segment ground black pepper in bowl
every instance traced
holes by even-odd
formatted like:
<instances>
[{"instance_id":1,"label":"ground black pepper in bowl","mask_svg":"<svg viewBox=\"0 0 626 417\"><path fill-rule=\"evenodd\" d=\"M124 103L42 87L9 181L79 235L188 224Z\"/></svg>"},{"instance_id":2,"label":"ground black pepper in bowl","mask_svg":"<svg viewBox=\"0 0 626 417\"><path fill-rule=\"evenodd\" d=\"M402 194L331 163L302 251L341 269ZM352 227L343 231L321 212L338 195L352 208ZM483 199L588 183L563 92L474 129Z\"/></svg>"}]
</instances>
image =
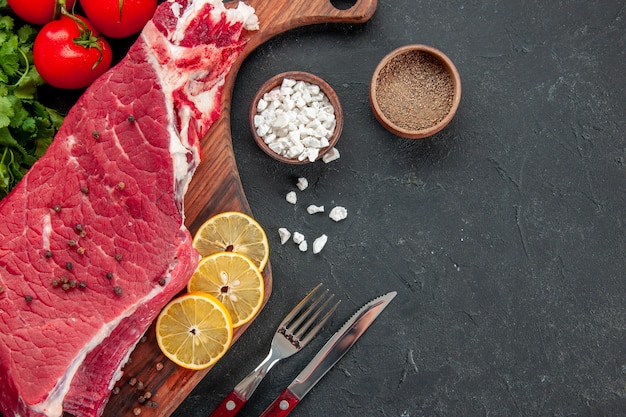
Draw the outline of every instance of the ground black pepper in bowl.
<instances>
[{"instance_id":1,"label":"ground black pepper in bowl","mask_svg":"<svg viewBox=\"0 0 626 417\"><path fill-rule=\"evenodd\" d=\"M374 113L382 125L396 135L411 138L420 138L432 135L442 129L452 119L460 100L460 78L452 62L438 50L422 45L411 45L395 50L384 58L375 70L370 89L370 99Z\"/></svg>"}]
</instances>

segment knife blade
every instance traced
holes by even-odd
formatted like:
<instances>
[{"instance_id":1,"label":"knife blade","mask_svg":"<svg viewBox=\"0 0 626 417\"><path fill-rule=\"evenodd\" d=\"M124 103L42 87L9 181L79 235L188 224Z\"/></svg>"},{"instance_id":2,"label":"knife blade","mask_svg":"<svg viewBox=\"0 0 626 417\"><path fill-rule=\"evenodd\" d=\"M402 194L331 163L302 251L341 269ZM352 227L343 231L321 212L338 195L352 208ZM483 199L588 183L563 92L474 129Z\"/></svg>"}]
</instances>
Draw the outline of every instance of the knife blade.
<instances>
[{"instance_id":1,"label":"knife blade","mask_svg":"<svg viewBox=\"0 0 626 417\"><path fill-rule=\"evenodd\" d=\"M259 417L283 417L288 415L302 399L315 385L345 354L355 343L398 293L393 291L372 300L360 308L326 343L309 363L293 381L272 403Z\"/></svg>"}]
</instances>

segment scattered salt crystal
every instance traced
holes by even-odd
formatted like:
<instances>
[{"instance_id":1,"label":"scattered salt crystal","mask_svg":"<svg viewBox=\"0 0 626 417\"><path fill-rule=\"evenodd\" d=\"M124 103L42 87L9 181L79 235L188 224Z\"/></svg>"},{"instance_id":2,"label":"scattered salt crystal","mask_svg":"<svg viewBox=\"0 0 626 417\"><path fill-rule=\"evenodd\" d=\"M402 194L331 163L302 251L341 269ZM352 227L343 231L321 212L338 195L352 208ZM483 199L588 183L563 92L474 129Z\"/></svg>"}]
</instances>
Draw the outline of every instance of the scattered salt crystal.
<instances>
[{"instance_id":1,"label":"scattered salt crystal","mask_svg":"<svg viewBox=\"0 0 626 417\"><path fill-rule=\"evenodd\" d=\"M321 146L321 140L317 138L310 136L308 136L301 140L302 144L306 146L306 147L319 149Z\"/></svg>"},{"instance_id":2,"label":"scattered salt crystal","mask_svg":"<svg viewBox=\"0 0 626 417\"><path fill-rule=\"evenodd\" d=\"M309 205L307 208L307 212L310 214L321 213L319 212L324 212L324 206Z\"/></svg>"},{"instance_id":3,"label":"scattered salt crystal","mask_svg":"<svg viewBox=\"0 0 626 417\"><path fill-rule=\"evenodd\" d=\"M312 107L307 107L303 109L303 113L309 121L314 121L317 115L317 111Z\"/></svg>"},{"instance_id":4,"label":"scattered salt crystal","mask_svg":"<svg viewBox=\"0 0 626 417\"><path fill-rule=\"evenodd\" d=\"M329 216L332 219L337 222L341 221L347 217L347 209L341 206L336 206L330 211Z\"/></svg>"},{"instance_id":5,"label":"scattered salt crystal","mask_svg":"<svg viewBox=\"0 0 626 417\"><path fill-rule=\"evenodd\" d=\"M322 158L323 162L328 163L329 163L336 160L340 158L340 154L338 150L337 149L333 147L333 148L323 155Z\"/></svg>"},{"instance_id":6,"label":"scattered salt crystal","mask_svg":"<svg viewBox=\"0 0 626 417\"><path fill-rule=\"evenodd\" d=\"M302 144L301 140L301 136L299 131L298 130L294 130L289 132L287 137L291 142L293 145L297 145Z\"/></svg>"},{"instance_id":7,"label":"scattered salt crystal","mask_svg":"<svg viewBox=\"0 0 626 417\"><path fill-rule=\"evenodd\" d=\"M270 134L266 136L264 140L266 142L264 143L270 144L276 140L276 135L274 134Z\"/></svg>"},{"instance_id":8,"label":"scattered salt crystal","mask_svg":"<svg viewBox=\"0 0 626 417\"><path fill-rule=\"evenodd\" d=\"M283 79L282 86L286 88L290 88L295 86L297 84L296 80L288 78L284 78L286 79Z\"/></svg>"},{"instance_id":9,"label":"scattered salt crystal","mask_svg":"<svg viewBox=\"0 0 626 417\"><path fill-rule=\"evenodd\" d=\"M328 132L326 128L322 125L320 125L315 128L314 135L317 139L318 138L328 137Z\"/></svg>"},{"instance_id":10,"label":"scattered salt crystal","mask_svg":"<svg viewBox=\"0 0 626 417\"><path fill-rule=\"evenodd\" d=\"M308 186L308 181L306 178L302 177L299 177L296 186L301 190L299 191L304 191Z\"/></svg>"},{"instance_id":11,"label":"scattered salt crystal","mask_svg":"<svg viewBox=\"0 0 626 417\"><path fill-rule=\"evenodd\" d=\"M317 254L323 249L326 244L328 239L327 235L323 234L314 240L313 245L313 254Z\"/></svg>"},{"instance_id":12,"label":"scattered salt crystal","mask_svg":"<svg viewBox=\"0 0 626 417\"><path fill-rule=\"evenodd\" d=\"M261 112L265 110L268 106L268 102L265 99L261 98L257 104L257 112ZM256 122L256 119L255 120Z\"/></svg>"},{"instance_id":13,"label":"scattered salt crystal","mask_svg":"<svg viewBox=\"0 0 626 417\"><path fill-rule=\"evenodd\" d=\"M290 97L293 93L293 89L284 85L280 87L280 91L282 96Z\"/></svg>"},{"instance_id":14,"label":"scattered salt crystal","mask_svg":"<svg viewBox=\"0 0 626 417\"><path fill-rule=\"evenodd\" d=\"M286 196L286 201L290 203L295 205L297 201L297 196L295 192L294 191L290 191Z\"/></svg>"},{"instance_id":15,"label":"scattered salt crystal","mask_svg":"<svg viewBox=\"0 0 626 417\"><path fill-rule=\"evenodd\" d=\"M290 239L291 235L291 233L285 228L279 228L278 231L281 242L283 245Z\"/></svg>"},{"instance_id":16,"label":"scattered salt crystal","mask_svg":"<svg viewBox=\"0 0 626 417\"><path fill-rule=\"evenodd\" d=\"M290 146L285 155L289 158L295 158L302 154L305 150L305 146L301 144L296 144L298 145L294 145Z\"/></svg>"},{"instance_id":17,"label":"scattered salt crystal","mask_svg":"<svg viewBox=\"0 0 626 417\"><path fill-rule=\"evenodd\" d=\"M296 105L295 104L295 100L294 100L290 98L285 98L282 108L288 111L293 110Z\"/></svg>"},{"instance_id":18,"label":"scattered salt crystal","mask_svg":"<svg viewBox=\"0 0 626 417\"><path fill-rule=\"evenodd\" d=\"M278 113L276 117L274 120L271 125L272 128L276 128L278 129L283 128L288 126L289 121L288 116L283 113L279 114Z\"/></svg>"},{"instance_id":19,"label":"scattered salt crystal","mask_svg":"<svg viewBox=\"0 0 626 417\"><path fill-rule=\"evenodd\" d=\"M271 128L268 125L264 124L259 124L259 125L256 130L258 135L263 137L264 136L269 132Z\"/></svg>"},{"instance_id":20,"label":"scattered salt crystal","mask_svg":"<svg viewBox=\"0 0 626 417\"><path fill-rule=\"evenodd\" d=\"M307 159L311 162L314 162L317 158L319 154L319 149L308 147L303 144L304 149L300 155L298 156L298 160L301 161Z\"/></svg>"},{"instance_id":21,"label":"scattered salt crystal","mask_svg":"<svg viewBox=\"0 0 626 417\"><path fill-rule=\"evenodd\" d=\"M282 246L290 239L296 244L301 252L306 252L308 249L308 244L303 234L297 231L292 234L285 228L279 228L278 231L281 241ZM336 222L338 222L347 218L347 209L342 206L336 206L329 212L329 217ZM315 255L321 252L327 243L329 237L325 234L322 234L313 241L312 246L312 250ZM324 205L318 206L314 204L310 204L306 209L308 213L312 215L317 213L321 213L325 211ZM299 190L303 191L308 188L309 182L305 177L299 177L296 184ZM287 199L291 204L296 204L297 198L294 190L287 194ZM336 151L333 147L332 151Z\"/></svg>"},{"instance_id":22,"label":"scattered salt crystal","mask_svg":"<svg viewBox=\"0 0 626 417\"><path fill-rule=\"evenodd\" d=\"M309 90L311 93L312 97L318 96L319 95L321 91L319 86L312 83L309 89Z\"/></svg>"},{"instance_id":23,"label":"scattered salt crystal","mask_svg":"<svg viewBox=\"0 0 626 417\"><path fill-rule=\"evenodd\" d=\"M305 241L305 239L304 235L298 232L294 232L293 235L293 239L294 243L298 244L298 245Z\"/></svg>"},{"instance_id":24,"label":"scattered salt crystal","mask_svg":"<svg viewBox=\"0 0 626 417\"><path fill-rule=\"evenodd\" d=\"M273 142L268 144L270 148L271 149L275 152L278 153L282 153L285 148L284 144L279 142Z\"/></svg>"},{"instance_id":25,"label":"scattered salt crystal","mask_svg":"<svg viewBox=\"0 0 626 417\"><path fill-rule=\"evenodd\" d=\"M312 130L313 130L313 134L314 132L314 130L318 128L321 124L318 119L313 119L305 126L308 128Z\"/></svg>"},{"instance_id":26,"label":"scattered salt crystal","mask_svg":"<svg viewBox=\"0 0 626 417\"><path fill-rule=\"evenodd\" d=\"M267 93L267 98L265 98L269 101L275 102L279 101L281 97L279 89L274 89Z\"/></svg>"}]
</instances>

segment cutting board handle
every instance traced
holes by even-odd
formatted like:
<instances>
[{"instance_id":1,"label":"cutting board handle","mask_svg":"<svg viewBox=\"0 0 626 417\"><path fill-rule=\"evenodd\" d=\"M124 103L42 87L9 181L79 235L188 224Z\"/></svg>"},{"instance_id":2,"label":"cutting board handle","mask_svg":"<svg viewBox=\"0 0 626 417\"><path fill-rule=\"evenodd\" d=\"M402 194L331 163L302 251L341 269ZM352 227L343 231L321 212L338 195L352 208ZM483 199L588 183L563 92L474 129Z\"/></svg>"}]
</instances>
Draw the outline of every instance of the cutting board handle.
<instances>
[{"instance_id":1,"label":"cutting board handle","mask_svg":"<svg viewBox=\"0 0 626 417\"><path fill-rule=\"evenodd\" d=\"M255 8L260 24L259 31L251 33L247 50L251 51L271 37L294 28L315 24L328 23L363 23L372 17L376 8L377 0L355 0L349 8L339 8L334 6L331 0L278 0L249 0L245 2ZM349 0L343 0L349 5Z\"/></svg>"}]
</instances>

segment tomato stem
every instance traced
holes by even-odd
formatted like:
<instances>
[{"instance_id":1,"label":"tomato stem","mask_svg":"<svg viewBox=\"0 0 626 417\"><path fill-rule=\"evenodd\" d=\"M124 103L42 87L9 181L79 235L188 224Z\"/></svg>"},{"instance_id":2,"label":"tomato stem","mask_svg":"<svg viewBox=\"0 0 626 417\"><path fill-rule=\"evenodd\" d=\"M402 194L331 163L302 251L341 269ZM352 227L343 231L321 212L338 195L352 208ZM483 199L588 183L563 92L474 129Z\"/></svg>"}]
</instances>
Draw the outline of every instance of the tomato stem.
<instances>
[{"instance_id":1,"label":"tomato stem","mask_svg":"<svg viewBox=\"0 0 626 417\"><path fill-rule=\"evenodd\" d=\"M66 7L66 0L56 0L54 9L53 14L53 20L58 20L63 13L62 12Z\"/></svg>"},{"instance_id":2,"label":"tomato stem","mask_svg":"<svg viewBox=\"0 0 626 417\"><path fill-rule=\"evenodd\" d=\"M119 10L119 21L121 24L122 16L122 12L124 0L119 0L118 6Z\"/></svg>"},{"instance_id":3,"label":"tomato stem","mask_svg":"<svg viewBox=\"0 0 626 417\"><path fill-rule=\"evenodd\" d=\"M64 7L61 9L61 13L66 16L73 20L77 25L79 30L80 36L72 40L77 45L84 47L85 49L94 48L98 50L99 54L98 60L94 64L91 70L95 70L102 60L103 58L103 52L102 47L99 42L101 36L94 36L93 31L89 29L85 22L81 19L70 13L66 11Z\"/></svg>"}]
</instances>

